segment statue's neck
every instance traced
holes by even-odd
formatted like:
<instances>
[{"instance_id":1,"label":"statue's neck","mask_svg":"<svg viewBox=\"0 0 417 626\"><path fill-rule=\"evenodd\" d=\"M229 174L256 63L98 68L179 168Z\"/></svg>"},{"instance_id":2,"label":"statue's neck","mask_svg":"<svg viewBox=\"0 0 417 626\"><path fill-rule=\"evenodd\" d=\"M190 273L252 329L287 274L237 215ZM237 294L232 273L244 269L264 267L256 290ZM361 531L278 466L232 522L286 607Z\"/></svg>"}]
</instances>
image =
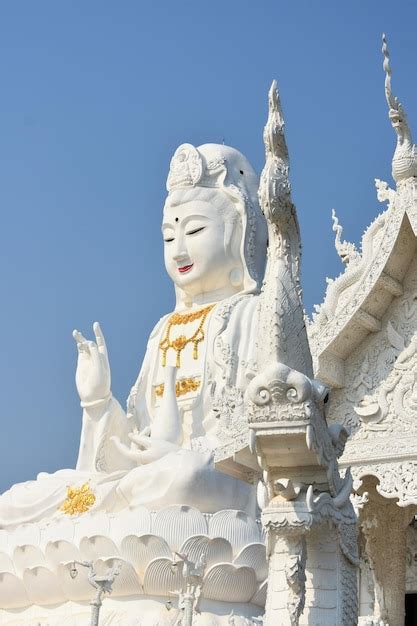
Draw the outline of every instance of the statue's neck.
<instances>
[{"instance_id":1,"label":"statue's neck","mask_svg":"<svg viewBox=\"0 0 417 626\"><path fill-rule=\"evenodd\" d=\"M191 308L208 304L215 303L230 297L234 295L240 291L240 288L235 288L230 285L228 286L217 290L209 291L190 296L190 298L187 302L187 307Z\"/></svg>"}]
</instances>

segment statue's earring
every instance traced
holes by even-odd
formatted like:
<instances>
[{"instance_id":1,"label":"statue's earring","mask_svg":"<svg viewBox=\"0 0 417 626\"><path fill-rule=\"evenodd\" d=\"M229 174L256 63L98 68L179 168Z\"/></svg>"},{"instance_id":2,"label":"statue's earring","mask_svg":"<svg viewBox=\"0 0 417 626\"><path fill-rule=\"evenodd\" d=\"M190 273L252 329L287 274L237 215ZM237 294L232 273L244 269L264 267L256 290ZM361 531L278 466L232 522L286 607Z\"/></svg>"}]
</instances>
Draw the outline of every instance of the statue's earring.
<instances>
[{"instance_id":1,"label":"statue's earring","mask_svg":"<svg viewBox=\"0 0 417 626\"><path fill-rule=\"evenodd\" d=\"M233 269L232 269L230 273L229 278L231 285L236 288L241 287L242 287L243 283L243 272L241 268L237 267Z\"/></svg>"}]
</instances>

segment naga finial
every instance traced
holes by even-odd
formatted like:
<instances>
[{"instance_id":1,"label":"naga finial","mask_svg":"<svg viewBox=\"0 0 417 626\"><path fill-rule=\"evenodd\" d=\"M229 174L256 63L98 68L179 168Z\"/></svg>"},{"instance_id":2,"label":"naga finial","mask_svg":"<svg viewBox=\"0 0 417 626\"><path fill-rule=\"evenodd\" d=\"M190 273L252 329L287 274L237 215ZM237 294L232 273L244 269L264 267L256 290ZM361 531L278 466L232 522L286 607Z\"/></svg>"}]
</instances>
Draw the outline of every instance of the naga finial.
<instances>
[{"instance_id":1,"label":"naga finial","mask_svg":"<svg viewBox=\"0 0 417 626\"><path fill-rule=\"evenodd\" d=\"M336 213L334 209L332 209L332 218L333 224L332 228L335 233L335 247L338 254L340 258L345 265L358 258L359 254L354 244L346 241L342 241L343 228L338 219Z\"/></svg>"},{"instance_id":2,"label":"naga finial","mask_svg":"<svg viewBox=\"0 0 417 626\"><path fill-rule=\"evenodd\" d=\"M278 90L277 81L273 79L268 95L268 102L269 106L267 123L264 128L264 141L267 159L270 154L281 159L289 168L289 157L284 132L285 124Z\"/></svg>"},{"instance_id":3,"label":"naga finial","mask_svg":"<svg viewBox=\"0 0 417 626\"><path fill-rule=\"evenodd\" d=\"M265 146L266 161L262 173L259 188L259 201L268 226L268 255L259 308L259 328L264 329L265 333L258 341L258 367L262 368L272 361L277 361L308 375L312 375L311 355L306 332L300 282L300 259L301 253L299 228L295 207L292 202L289 178L289 157L284 132L284 121L276 82L274 79L268 94L268 116L263 135Z\"/></svg>"},{"instance_id":4,"label":"naga finial","mask_svg":"<svg viewBox=\"0 0 417 626\"><path fill-rule=\"evenodd\" d=\"M392 125L397 135L397 146L394 155L392 165L392 174L394 179L397 183L402 180L417 176L417 152L412 140L412 136L405 111L398 99L392 94L391 81L392 69L391 71L390 59L386 36L383 33L382 38L383 67L385 74L385 94L389 109L389 117Z\"/></svg>"},{"instance_id":5,"label":"naga finial","mask_svg":"<svg viewBox=\"0 0 417 626\"><path fill-rule=\"evenodd\" d=\"M267 220L279 218L279 213L285 212L291 202L291 195L289 179L289 157L284 132L285 125L276 80L273 80L268 95L268 117L263 134L266 162L262 173L259 194L261 207Z\"/></svg>"}]
</instances>

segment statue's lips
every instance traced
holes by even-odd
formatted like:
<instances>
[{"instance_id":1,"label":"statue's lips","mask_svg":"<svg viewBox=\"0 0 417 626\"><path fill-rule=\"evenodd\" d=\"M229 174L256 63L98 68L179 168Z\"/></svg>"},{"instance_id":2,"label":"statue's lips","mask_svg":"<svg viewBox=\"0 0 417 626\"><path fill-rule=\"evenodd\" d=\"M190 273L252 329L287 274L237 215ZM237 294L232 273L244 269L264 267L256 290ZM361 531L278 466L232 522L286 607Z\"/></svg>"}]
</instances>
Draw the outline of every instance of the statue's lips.
<instances>
[{"instance_id":1,"label":"statue's lips","mask_svg":"<svg viewBox=\"0 0 417 626\"><path fill-rule=\"evenodd\" d=\"M189 264L178 268L179 272L181 273L185 273L191 270L193 266L193 264Z\"/></svg>"}]
</instances>

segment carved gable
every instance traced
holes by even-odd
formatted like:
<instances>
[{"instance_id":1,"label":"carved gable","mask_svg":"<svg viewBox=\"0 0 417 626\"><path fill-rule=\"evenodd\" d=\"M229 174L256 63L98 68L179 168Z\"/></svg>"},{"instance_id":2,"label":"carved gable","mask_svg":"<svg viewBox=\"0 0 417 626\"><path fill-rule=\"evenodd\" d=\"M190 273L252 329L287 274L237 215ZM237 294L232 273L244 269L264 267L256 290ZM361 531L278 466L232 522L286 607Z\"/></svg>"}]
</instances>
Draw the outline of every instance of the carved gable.
<instances>
[{"instance_id":1,"label":"carved gable","mask_svg":"<svg viewBox=\"0 0 417 626\"><path fill-rule=\"evenodd\" d=\"M329 286L324 303L310 328L310 336L316 364L316 375L323 378L333 388L326 411L329 422L340 422L351 431L342 460L342 465L351 466L356 488L360 487L363 476L372 475L379 479L378 492L387 497L397 497L400 505L417 504L417 265L416 238L414 230L416 212L415 181L398 190L390 199L390 208L373 223L384 222L378 233L378 245L374 246L368 241L371 251L365 263L366 247L363 248L361 259L355 258L353 268L348 265L346 271ZM329 311L329 292L337 295L333 312L324 317L323 311ZM353 270L362 264L362 270L353 281Z\"/></svg>"}]
</instances>

